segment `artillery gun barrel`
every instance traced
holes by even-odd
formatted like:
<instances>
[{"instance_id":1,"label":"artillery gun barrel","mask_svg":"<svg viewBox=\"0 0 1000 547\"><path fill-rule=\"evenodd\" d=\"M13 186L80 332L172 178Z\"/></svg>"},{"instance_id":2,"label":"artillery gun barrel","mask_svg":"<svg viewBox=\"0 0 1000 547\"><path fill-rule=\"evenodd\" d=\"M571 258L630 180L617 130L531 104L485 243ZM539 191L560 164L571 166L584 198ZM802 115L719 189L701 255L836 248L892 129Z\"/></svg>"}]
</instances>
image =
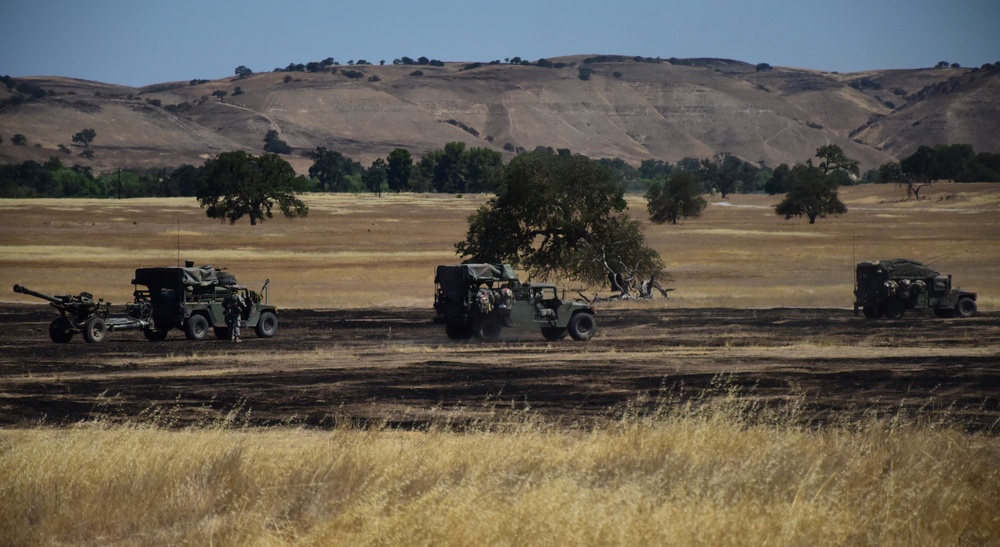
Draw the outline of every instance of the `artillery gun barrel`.
<instances>
[{"instance_id":1,"label":"artillery gun barrel","mask_svg":"<svg viewBox=\"0 0 1000 547\"><path fill-rule=\"evenodd\" d=\"M46 300L54 304L60 305L64 304L63 300L59 298L32 290L18 284L13 285L13 292L29 295Z\"/></svg>"}]
</instances>

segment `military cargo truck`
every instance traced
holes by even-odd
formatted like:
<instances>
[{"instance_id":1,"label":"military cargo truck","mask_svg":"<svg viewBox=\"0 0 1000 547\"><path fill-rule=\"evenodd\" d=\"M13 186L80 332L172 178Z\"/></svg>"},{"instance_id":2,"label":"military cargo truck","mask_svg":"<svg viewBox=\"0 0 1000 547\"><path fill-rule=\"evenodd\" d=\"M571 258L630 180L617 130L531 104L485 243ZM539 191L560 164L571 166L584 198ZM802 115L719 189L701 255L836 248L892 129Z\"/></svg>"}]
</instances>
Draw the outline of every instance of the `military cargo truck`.
<instances>
[{"instance_id":1,"label":"military cargo truck","mask_svg":"<svg viewBox=\"0 0 1000 547\"><path fill-rule=\"evenodd\" d=\"M457 341L475 337L484 341L493 341L499 338L503 328L530 330L538 329L547 340L560 340L568 335L579 341L589 340L596 332L597 326L594 309L584 302L560 300L555 286L546 284L522 284L511 266L504 264L464 264L455 266L442 265L437 267L435 278L434 323L445 325L447 337Z\"/></svg>"},{"instance_id":2,"label":"military cargo truck","mask_svg":"<svg viewBox=\"0 0 1000 547\"><path fill-rule=\"evenodd\" d=\"M126 314L138 322L144 323L143 332L147 339L154 341L163 340L171 329L181 329L189 340L203 340L211 327L217 339L229 338L229 328L226 322L226 300L232 295L240 295L245 303L241 316L241 325L253 329L258 337L269 338L278 333L277 308L267 303L269 280L265 281L260 293L239 285L235 277L227 272L210 266L195 267L189 261L185 267L140 268L136 270L132 284L136 286L133 303L127 305Z\"/></svg>"},{"instance_id":3,"label":"military cargo truck","mask_svg":"<svg viewBox=\"0 0 1000 547\"><path fill-rule=\"evenodd\" d=\"M909 309L916 310L931 309L939 317L972 317L977 311L977 294L952 287L952 277L942 275L922 263L907 259L894 259L863 262L856 264L855 306L855 316L860 309L868 319L883 318L898 319Z\"/></svg>"}]
</instances>

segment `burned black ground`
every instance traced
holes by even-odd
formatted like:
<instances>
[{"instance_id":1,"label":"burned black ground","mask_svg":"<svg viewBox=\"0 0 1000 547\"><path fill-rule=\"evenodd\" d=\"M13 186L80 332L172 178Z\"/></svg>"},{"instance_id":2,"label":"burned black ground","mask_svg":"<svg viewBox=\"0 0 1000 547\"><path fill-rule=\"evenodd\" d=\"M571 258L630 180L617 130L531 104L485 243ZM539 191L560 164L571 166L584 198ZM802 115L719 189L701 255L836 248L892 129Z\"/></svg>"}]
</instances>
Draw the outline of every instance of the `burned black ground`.
<instances>
[{"instance_id":1,"label":"burned black ground","mask_svg":"<svg viewBox=\"0 0 1000 547\"><path fill-rule=\"evenodd\" d=\"M55 313L45 306L6 304L0 313L0 426L67 425L88 420L152 422L170 426L229 423L266 426L279 424L331 427L344 423L417 427L445 423L456 426L529 416L570 427L721 398L740 402L747 412L784 409L805 424L851 421L876 415L946 423L977 431L997 432L1000 418L1000 313L984 313L970 319L940 319L912 313L897 321L868 321L842 309L599 309L599 334L590 342L547 342L536 332L512 333L496 344L451 342L425 309L355 310L281 310L279 336L268 340L249 336L239 345L216 339L192 343L176 331L164 342L147 342L139 332L110 333L103 344L86 344L79 336L65 346L50 343L46 330Z\"/></svg>"}]
</instances>

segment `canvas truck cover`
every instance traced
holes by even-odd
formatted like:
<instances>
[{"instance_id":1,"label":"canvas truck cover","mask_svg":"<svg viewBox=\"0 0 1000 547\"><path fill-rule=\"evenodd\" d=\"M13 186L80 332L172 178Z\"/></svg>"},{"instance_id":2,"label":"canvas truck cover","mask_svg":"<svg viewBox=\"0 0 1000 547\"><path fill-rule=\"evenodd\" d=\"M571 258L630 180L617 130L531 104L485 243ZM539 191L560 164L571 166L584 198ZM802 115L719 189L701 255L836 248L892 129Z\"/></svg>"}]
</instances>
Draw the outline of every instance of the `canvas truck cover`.
<instances>
[{"instance_id":1,"label":"canvas truck cover","mask_svg":"<svg viewBox=\"0 0 1000 547\"><path fill-rule=\"evenodd\" d=\"M487 282L514 282L519 284L519 279L512 267L506 264L464 264L457 266L438 266L435 282L444 285L448 285L461 283L473 284Z\"/></svg>"},{"instance_id":2,"label":"canvas truck cover","mask_svg":"<svg viewBox=\"0 0 1000 547\"><path fill-rule=\"evenodd\" d=\"M230 274L219 271L212 266L208 265L199 267L167 268L141 268L136 270L133 282L150 287L174 287L178 284L197 287L206 287L216 285L236 285L236 278Z\"/></svg>"},{"instance_id":3,"label":"canvas truck cover","mask_svg":"<svg viewBox=\"0 0 1000 547\"><path fill-rule=\"evenodd\" d=\"M893 259L879 261L879 265L892 277L923 278L928 278L941 276L938 272L917 261L906 259Z\"/></svg>"}]
</instances>

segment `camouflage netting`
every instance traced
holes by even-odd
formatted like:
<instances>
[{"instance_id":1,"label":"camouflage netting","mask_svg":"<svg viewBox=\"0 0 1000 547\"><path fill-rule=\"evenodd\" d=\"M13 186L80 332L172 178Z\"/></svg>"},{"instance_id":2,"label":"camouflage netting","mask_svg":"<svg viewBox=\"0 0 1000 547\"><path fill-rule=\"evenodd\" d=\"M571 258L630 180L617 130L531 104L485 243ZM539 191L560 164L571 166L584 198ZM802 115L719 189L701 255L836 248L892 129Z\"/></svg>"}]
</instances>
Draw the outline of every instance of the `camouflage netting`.
<instances>
[{"instance_id":1,"label":"camouflage netting","mask_svg":"<svg viewBox=\"0 0 1000 547\"><path fill-rule=\"evenodd\" d=\"M907 259L893 259L891 260L883 260L879 262L880 266L888 272L891 277L900 277L923 278L937 277L941 275L936 271L919 262Z\"/></svg>"}]
</instances>

